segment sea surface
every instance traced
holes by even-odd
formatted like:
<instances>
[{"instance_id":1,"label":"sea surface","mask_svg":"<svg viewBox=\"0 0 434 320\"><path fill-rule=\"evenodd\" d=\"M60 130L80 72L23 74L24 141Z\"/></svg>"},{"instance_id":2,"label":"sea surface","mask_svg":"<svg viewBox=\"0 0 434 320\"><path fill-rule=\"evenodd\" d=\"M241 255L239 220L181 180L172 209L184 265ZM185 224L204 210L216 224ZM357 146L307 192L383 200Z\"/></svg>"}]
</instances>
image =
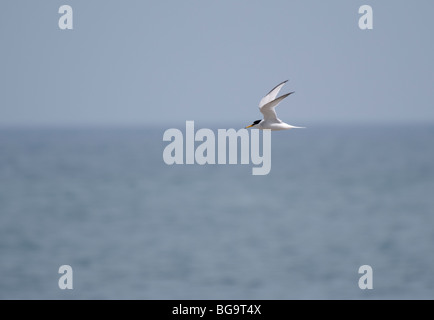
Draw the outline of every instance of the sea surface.
<instances>
[{"instance_id":1,"label":"sea surface","mask_svg":"<svg viewBox=\"0 0 434 320\"><path fill-rule=\"evenodd\" d=\"M267 176L252 176L252 165L165 165L162 155L167 142L162 139L165 128L90 128L0 128L0 299L434 299L434 126L387 125L321 126L272 133L272 168ZM58 268L68 264L73 270L73 289L60 290ZM364 265L372 266L373 289L359 289L359 268Z\"/></svg>"}]
</instances>

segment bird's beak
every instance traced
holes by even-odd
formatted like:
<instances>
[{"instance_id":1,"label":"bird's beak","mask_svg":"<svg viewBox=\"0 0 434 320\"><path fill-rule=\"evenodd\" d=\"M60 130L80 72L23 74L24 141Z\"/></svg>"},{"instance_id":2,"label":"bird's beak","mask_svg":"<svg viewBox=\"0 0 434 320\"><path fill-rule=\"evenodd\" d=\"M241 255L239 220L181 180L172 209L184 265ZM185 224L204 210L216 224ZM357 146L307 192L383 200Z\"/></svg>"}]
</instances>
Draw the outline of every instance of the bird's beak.
<instances>
[{"instance_id":1,"label":"bird's beak","mask_svg":"<svg viewBox=\"0 0 434 320\"><path fill-rule=\"evenodd\" d=\"M246 129L254 126L252 125L254 124L250 125L244 128Z\"/></svg>"}]
</instances>

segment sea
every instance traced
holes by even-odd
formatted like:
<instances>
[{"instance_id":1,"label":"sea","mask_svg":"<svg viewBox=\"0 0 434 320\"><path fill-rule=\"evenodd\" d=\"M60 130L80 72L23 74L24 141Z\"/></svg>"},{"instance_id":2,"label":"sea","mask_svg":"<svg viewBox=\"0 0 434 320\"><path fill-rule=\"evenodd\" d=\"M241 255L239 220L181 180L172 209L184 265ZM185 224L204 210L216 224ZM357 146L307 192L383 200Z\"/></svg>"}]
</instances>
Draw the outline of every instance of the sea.
<instances>
[{"instance_id":1,"label":"sea","mask_svg":"<svg viewBox=\"0 0 434 320\"><path fill-rule=\"evenodd\" d=\"M164 127L5 127L0 129L0 299L226 299L299 300L304 299L434 299L434 125L331 125L321 124L302 129L272 132L271 172L266 176L251 175L253 164L167 165L163 160L163 151L169 142L163 141ZM65 273L61 267L71 267Z\"/></svg>"}]
</instances>

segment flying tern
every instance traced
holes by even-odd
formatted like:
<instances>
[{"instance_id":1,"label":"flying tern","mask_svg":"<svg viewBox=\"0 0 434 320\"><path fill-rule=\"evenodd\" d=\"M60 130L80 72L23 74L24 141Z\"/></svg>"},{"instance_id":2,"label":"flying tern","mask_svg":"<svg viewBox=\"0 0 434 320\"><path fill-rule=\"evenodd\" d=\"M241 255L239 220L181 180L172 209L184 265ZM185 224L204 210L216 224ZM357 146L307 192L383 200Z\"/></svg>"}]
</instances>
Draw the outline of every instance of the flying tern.
<instances>
[{"instance_id":1,"label":"flying tern","mask_svg":"<svg viewBox=\"0 0 434 320\"><path fill-rule=\"evenodd\" d=\"M254 128L263 130L264 129L269 129L273 131L282 130L286 130L296 128L305 128L290 125L284 122L278 118L276 113L275 108L281 101L290 95L294 93L294 92L287 93L277 98L276 97L283 86L288 80L286 80L276 86L266 95L262 98L259 104L259 110L264 115L264 119L255 121L250 125L244 128Z\"/></svg>"}]
</instances>

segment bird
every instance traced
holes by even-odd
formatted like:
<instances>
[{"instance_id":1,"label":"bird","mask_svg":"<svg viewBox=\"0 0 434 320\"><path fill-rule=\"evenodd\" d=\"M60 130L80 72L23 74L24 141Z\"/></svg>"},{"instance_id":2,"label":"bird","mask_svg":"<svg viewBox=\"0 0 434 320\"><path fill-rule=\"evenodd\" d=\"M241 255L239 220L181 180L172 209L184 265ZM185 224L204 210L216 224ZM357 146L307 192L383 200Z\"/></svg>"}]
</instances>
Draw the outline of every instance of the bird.
<instances>
[{"instance_id":1,"label":"bird","mask_svg":"<svg viewBox=\"0 0 434 320\"><path fill-rule=\"evenodd\" d=\"M264 119L255 121L250 125L244 128L246 129L249 128L262 129L260 130L269 129L272 131L293 129L294 128L306 128L304 127L299 127L290 125L277 118L277 115L275 111L275 107L284 99L295 92L292 92L285 94L277 98L276 97L281 89L288 80L282 82L276 86L267 93L261 100L259 104L259 110L264 115Z\"/></svg>"}]
</instances>

